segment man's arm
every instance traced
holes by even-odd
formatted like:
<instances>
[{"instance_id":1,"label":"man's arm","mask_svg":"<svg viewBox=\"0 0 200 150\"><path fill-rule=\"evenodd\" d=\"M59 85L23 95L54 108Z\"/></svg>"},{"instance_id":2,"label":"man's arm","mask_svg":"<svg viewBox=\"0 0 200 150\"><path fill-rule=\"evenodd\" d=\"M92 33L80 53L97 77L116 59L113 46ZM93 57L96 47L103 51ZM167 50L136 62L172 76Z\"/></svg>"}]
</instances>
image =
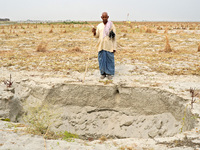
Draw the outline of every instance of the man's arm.
<instances>
[{"instance_id":1,"label":"man's arm","mask_svg":"<svg viewBox=\"0 0 200 150\"><path fill-rule=\"evenodd\" d=\"M94 36L97 38L99 37L99 30L97 26L97 29L93 28L92 31Z\"/></svg>"},{"instance_id":2,"label":"man's arm","mask_svg":"<svg viewBox=\"0 0 200 150\"><path fill-rule=\"evenodd\" d=\"M94 36L96 36L96 29L94 27L92 30Z\"/></svg>"}]
</instances>

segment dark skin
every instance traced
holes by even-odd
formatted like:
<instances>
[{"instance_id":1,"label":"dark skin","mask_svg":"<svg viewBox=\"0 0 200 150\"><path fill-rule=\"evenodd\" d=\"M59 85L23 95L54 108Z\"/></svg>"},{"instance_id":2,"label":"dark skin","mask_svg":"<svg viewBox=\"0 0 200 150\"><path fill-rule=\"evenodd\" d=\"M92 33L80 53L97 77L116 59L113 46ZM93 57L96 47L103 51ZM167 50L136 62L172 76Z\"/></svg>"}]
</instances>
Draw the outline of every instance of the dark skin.
<instances>
[{"instance_id":1,"label":"dark skin","mask_svg":"<svg viewBox=\"0 0 200 150\"><path fill-rule=\"evenodd\" d=\"M101 18L105 26L108 21L109 16L108 16L107 12L103 12ZM95 37L96 33L96 29L94 28L93 27L92 31ZM113 53L117 52L115 51L117 50L113 50Z\"/></svg>"}]
</instances>

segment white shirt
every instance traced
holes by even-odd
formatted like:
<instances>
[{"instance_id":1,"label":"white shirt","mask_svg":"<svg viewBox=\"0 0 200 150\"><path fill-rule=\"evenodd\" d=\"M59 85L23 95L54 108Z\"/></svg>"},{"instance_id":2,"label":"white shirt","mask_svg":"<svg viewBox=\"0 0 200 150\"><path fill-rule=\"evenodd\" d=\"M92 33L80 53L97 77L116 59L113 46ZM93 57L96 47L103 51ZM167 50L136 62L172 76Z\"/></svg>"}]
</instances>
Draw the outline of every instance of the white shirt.
<instances>
[{"instance_id":1,"label":"white shirt","mask_svg":"<svg viewBox=\"0 0 200 150\"><path fill-rule=\"evenodd\" d=\"M115 37L114 39L110 39L109 36L107 36L103 38L103 34L104 28L105 27L104 23L100 23L97 27L96 33L95 37L98 38L98 42L97 47L98 47L98 51L104 50L108 51L113 52L113 50L116 50L116 29L114 25L113 23L112 26L110 30L113 30L114 34L115 32Z\"/></svg>"}]
</instances>

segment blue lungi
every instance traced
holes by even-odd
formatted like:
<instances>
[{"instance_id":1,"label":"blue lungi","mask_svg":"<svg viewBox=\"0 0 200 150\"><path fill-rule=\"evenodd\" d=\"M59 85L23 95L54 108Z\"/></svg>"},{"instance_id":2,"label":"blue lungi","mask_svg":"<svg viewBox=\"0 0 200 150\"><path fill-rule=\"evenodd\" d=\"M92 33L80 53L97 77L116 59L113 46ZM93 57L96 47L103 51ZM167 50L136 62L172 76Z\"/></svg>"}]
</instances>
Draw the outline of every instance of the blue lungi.
<instances>
[{"instance_id":1,"label":"blue lungi","mask_svg":"<svg viewBox=\"0 0 200 150\"><path fill-rule=\"evenodd\" d=\"M99 67L101 75L114 75L115 71L114 55L114 53L108 51L102 50L100 51L99 51L98 55Z\"/></svg>"}]
</instances>

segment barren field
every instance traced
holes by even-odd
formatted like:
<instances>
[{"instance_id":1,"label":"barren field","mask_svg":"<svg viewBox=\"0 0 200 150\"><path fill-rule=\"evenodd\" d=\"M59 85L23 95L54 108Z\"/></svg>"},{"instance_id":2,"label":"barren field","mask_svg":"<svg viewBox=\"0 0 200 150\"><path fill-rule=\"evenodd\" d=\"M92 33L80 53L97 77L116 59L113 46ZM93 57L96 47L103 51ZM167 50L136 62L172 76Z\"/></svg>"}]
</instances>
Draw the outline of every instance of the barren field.
<instances>
[{"instance_id":1,"label":"barren field","mask_svg":"<svg viewBox=\"0 0 200 150\"><path fill-rule=\"evenodd\" d=\"M97 39L92 36L92 26L96 27L99 22L63 22L65 23L15 24L0 24L0 121L0 135L0 149L68 149L127 150L199 150L200 132L200 30L200 22L114 22L117 29L117 50L115 57L116 72L113 80L101 79L98 67ZM79 138L69 142L67 141L78 134ZM12 123L4 122L11 119ZM24 121L24 116L29 119ZM56 133L62 131L62 135Z\"/></svg>"},{"instance_id":2,"label":"barren field","mask_svg":"<svg viewBox=\"0 0 200 150\"><path fill-rule=\"evenodd\" d=\"M0 67L6 67L12 70L20 70L49 71L62 72L64 75L69 74L73 71L83 72L85 69L85 65L89 59L89 64L88 69L98 69L97 53L95 45L97 42L93 37L91 31L92 25L96 26L98 23L93 23L89 24L26 24L4 25L0 26ZM117 52L115 56L116 64L126 63L135 65L133 64L140 62L144 69L148 67L148 71L154 71L168 74L169 75L200 75L200 63L198 49L200 41L200 23L156 23L151 22L147 23L137 23L116 22L117 32L117 41L118 45ZM172 52L165 52L166 40L166 36L167 35ZM141 70L136 69L133 73L140 74Z\"/></svg>"}]
</instances>

